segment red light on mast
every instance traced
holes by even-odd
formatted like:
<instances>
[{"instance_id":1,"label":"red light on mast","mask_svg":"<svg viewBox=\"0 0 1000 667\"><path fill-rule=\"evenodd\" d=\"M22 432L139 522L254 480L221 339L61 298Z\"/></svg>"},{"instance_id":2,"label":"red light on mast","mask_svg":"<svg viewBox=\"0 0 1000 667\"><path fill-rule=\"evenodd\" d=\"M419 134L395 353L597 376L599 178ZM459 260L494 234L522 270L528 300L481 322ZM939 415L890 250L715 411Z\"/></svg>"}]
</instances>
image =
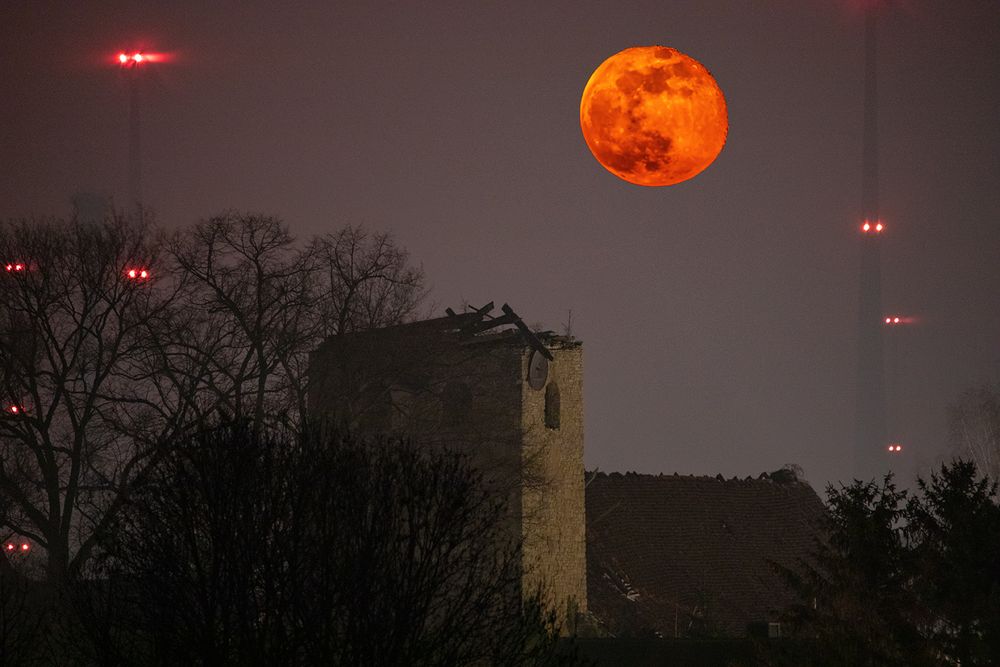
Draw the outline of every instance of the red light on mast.
<instances>
[{"instance_id":1,"label":"red light on mast","mask_svg":"<svg viewBox=\"0 0 1000 667\"><path fill-rule=\"evenodd\" d=\"M873 231L877 234L880 234L885 228L884 224L879 221L874 222L874 223L866 219L861 226L861 231L867 234Z\"/></svg>"},{"instance_id":2,"label":"red light on mast","mask_svg":"<svg viewBox=\"0 0 1000 667\"><path fill-rule=\"evenodd\" d=\"M19 546L22 552L26 552L30 550L30 544L28 543L23 543Z\"/></svg>"},{"instance_id":3,"label":"red light on mast","mask_svg":"<svg viewBox=\"0 0 1000 667\"><path fill-rule=\"evenodd\" d=\"M123 52L118 55L118 63L124 68L130 68L135 67L147 60L148 60L147 56L139 52L128 53Z\"/></svg>"},{"instance_id":4,"label":"red light on mast","mask_svg":"<svg viewBox=\"0 0 1000 667\"><path fill-rule=\"evenodd\" d=\"M116 57L118 64L123 68L133 68L150 63L157 63L169 61L171 59L170 54L139 51L134 51L130 52L124 51L118 53Z\"/></svg>"}]
</instances>

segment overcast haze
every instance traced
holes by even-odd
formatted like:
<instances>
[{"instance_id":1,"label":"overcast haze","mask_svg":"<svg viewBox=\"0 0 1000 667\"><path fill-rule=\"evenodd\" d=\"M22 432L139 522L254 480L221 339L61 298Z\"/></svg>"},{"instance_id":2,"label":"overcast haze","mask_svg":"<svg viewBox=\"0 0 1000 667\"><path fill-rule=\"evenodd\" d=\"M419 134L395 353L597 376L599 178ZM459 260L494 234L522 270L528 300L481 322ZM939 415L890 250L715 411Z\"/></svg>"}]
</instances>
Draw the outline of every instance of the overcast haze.
<instances>
[{"instance_id":1,"label":"overcast haze","mask_svg":"<svg viewBox=\"0 0 1000 667\"><path fill-rule=\"evenodd\" d=\"M7 3L0 15L0 217L67 214L73 192L98 191L126 200L127 95L113 59L122 48L169 52L175 59L150 69L143 91L143 195L163 226L173 229L231 208L279 215L303 238L350 223L390 231L425 269L438 307L507 302L526 320L560 332L572 309L572 330L585 344L586 464L589 468L746 476L797 462L815 485L850 475L853 446L858 295L863 67L862 20L855 0L661 0L646 2L376 2L295 4L174 2ZM927 466L945 454L945 409L965 386L1000 375L1000 108L1000 4L994 0L904 0L882 22L880 37L881 211L888 228L883 247L884 309L920 319L886 346L898 370L888 379L891 428L907 447L905 466ZM590 74L605 58L629 46L654 44L676 47L708 66L726 95L730 117L729 142L715 163L693 180L669 188L642 188L621 181L597 165L579 130L579 97Z\"/></svg>"}]
</instances>

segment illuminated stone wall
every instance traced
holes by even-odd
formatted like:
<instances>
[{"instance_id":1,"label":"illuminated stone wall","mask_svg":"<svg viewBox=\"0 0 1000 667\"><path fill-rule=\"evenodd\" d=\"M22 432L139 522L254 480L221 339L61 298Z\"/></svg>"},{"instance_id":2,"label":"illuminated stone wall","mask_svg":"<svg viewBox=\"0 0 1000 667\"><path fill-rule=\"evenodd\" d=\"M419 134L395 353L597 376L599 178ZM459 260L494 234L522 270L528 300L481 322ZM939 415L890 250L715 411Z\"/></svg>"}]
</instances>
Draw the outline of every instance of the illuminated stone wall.
<instances>
[{"instance_id":1,"label":"illuminated stone wall","mask_svg":"<svg viewBox=\"0 0 1000 667\"><path fill-rule=\"evenodd\" d=\"M541 582L551 591L550 600L561 613L572 603L580 611L586 611L586 550L583 449L584 435L583 417L582 348L577 345L550 348L555 358L549 366L547 385L539 390L532 389L526 381L521 383L522 458L525 483L522 494L522 525L528 585ZM553 387L558 387L559 404L558 429L546 424L546 397ZM527 377L530 350L522 354L522 377Z\"/></svg>"}]
</instances>

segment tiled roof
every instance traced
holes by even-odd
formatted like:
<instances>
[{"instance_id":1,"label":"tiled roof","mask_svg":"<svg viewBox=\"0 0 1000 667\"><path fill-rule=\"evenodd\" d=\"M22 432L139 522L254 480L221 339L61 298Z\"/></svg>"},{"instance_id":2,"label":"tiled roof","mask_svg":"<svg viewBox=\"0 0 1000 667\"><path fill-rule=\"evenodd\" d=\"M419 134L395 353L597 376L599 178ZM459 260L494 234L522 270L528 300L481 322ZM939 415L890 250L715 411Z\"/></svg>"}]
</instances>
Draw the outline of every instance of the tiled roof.
<instances>
[{"instance_id":1,"label":"tiled roof","mask_svg":"<svg viewBox=\"0 0 1000 667\"><path fill-rule=\"evenodd\" d=\"M664 637L710 635L740 636L746 634L748 624L772 620L793 599L770 561L791 567L810 554L825 507L812 488L787 470L755 478L724 480L720 477L602 473L589 476L586 494L588 578L588 605L595 616L615 634L656 633Z\"/></svg>"}]
</instances>

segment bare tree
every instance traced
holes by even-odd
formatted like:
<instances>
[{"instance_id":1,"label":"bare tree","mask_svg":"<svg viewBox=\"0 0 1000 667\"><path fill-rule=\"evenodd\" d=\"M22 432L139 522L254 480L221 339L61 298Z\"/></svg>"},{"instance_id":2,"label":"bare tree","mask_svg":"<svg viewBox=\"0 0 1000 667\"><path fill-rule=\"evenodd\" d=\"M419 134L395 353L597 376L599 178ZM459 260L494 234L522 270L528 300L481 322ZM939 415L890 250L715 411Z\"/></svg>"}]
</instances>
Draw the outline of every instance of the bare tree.
<instances>
[{"instance_id":1,"label":"bare tree","mask_svg":"<svg viewBox=\"0 0 1000 667\"><path fill-rule=\"evenodd\" d=\"M319 267L318 293L322 316L322 333L324 337L399 324L414 315L425 295L425 280L422 268L410 266L407 252L388 234L370 232L361 227L348 226L335 233L316 238L313 242L313 248Z\"/></svg>"},{"instance_id":2,"label":"bare tree","mask_svg":"<svg viewBox=\"0 0 1000 667\"><path fill-rule=\"evenodd\" d=\"M155 456L158 446L178 428L184 414L149 411L157 388L148 381L147 326L170 304L170 295L157 290L143 267L155 261L157 248L144 230L118 218L100 224L64 223L56 221L23 221L0 224L0 254L4 259L0 281L0 398L0 490L8 507L6 525L48 552L46 579L58 583L79 572L94 545L94 538Z\"/></svg>"},{"instance_id":3,"label":"bare tree","mask_svg":"<svg viewBox=\"0 0 1000 667\"><path fill-rule=\"evenodd\" d=\"M183 286L183 300L188 310L185 324L172 340L163 340L167 349L183 349L181 374L200 373L198 388L216 408L232 418L250 417L257 428L262 428L268 415L289 414L294 418L304 414L304 368L293 359L307 353L316 336L309 314L314 304L311 280L315 270L310 251L299 249L284 223L273 217L230 212L176 233L168 246L176 280Z\"/></svg>"},{"instance_id":4,"label":"bare tree","mask_svg":"<svg viewBox=\"0 0 1000 667\"><path fill-rule=\"evenodd\" d=\"M398 323L414 312L423 296L423 271L409 266L407 253L386 234L370 233L359 227L348 227L304 245L297 243L281 220L267 216L230 212L176 233L169 246L176 279L184 286L184 301L188 307L185 325L167 328L178 333L172 340L164 340L164 349L186 351L173 359L183 361L183 369L173 369L181 376L200 373L199 392L229 418L251 417L257 429L262 427L267 416L285 417L292 424L307 419L308 354L328 335Z\"/></svg>"},{"instance_id":5,"label":"bare tree","mask_svg":"<svg viewBox=\"0 0 1000 667\"><path fill-rule=\"evenodd\" d=\"M272 217L232 212L207 220L172 236L166 243L142 227L118 217L101 222L15 221L0 225L0 452L0 490L9 509L5 523L11 530L32 540L48 554L47 578L57 582L79 574L93 551L97 534L111 525L115 515L169 439L220 419L250 419L257 430L274 423L299 424L306 418L308 355L326 334L395 322L413 312L422 295L423 273L409 266L406 253L388 236L355 228L299 245L282 222Z\"/></svg>"},{"instance_id":6,"label":"bare tree","mask_svg":"<svg viewBox=\"0 0 1000 667\"><path fill-rule=\"evenodd\" d=\"M951 443L958 455L972 460L978 469L992 479L1000 479L1000 385L984 383L967 389L949 410L949 423L951 434Z\"/></svg>"}]
</instances>

